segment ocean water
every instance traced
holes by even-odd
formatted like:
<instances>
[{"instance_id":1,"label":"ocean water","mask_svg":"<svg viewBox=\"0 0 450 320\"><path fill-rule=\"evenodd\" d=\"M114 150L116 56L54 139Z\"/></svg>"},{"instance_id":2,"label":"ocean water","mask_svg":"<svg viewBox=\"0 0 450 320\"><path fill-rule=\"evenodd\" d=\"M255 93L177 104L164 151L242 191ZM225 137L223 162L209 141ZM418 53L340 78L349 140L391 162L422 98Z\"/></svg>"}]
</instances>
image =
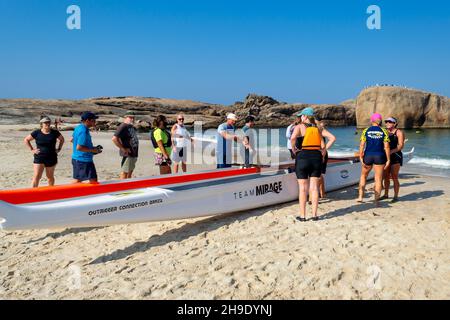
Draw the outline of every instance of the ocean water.
<instances>
[{"instance_id":1,"label":"ocean water","mask_svg":"<svg viewBox=\"0 0 450 320\"><path fill-rule=\"evenodd\" d=\"M423 129L419 130L404 130L407 140L403 152L409 151L413 148L415 149L414 158L407 164L403 166L401 172L407 173L437 176L450 177L450 129ZM330 127L327 129L336 136L337 140L331 150L335 154L347 154L357 152L359 148L359 141L362 130L357 130L356 127ZM286 128L278 129L256 129L259 142L260 149L268 148L272 152L279 152L280 156L280 160L287 160L288 156L287 149ZM203 131L203 138L215 141L215 130Z\"/></svg>"},{"instance_id":2,"label":"ocean water","mask_svg":"<svg viewBox=\"0 0 450 320\"><path fill-rule=\"evenodd\" d=\"M403 172L450 177L450 129L423 129L419 130L404 130L407 141L403 151L408 151L415 148L414 158L406 165L402 168ZM327 129L336 136L337 140L331 150L336 153L342 152L346 153L359 151L359 140L362 130L358 130L354 127L331 127ZM286 146L285 129L281 129L279 147Z\"/></svg>"}]
</instances>

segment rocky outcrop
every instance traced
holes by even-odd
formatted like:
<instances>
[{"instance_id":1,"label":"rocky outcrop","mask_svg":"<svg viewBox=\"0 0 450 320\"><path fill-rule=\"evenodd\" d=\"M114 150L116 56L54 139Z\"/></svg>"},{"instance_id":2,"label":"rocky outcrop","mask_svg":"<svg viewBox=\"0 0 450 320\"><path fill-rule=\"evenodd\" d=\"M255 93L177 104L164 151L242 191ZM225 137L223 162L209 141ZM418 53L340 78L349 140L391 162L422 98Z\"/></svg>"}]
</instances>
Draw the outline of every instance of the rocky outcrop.
<instances>
[{"instance_id":1,"label":"rocky outcrop","mask_svg":"<svg viewBox=\"0 0 450 320\"><path fill-rule=\"evenodd\" d=\"M71 130L79 121L79 116L83 111L90 110L101 116L98 122L98 130L114 130L120 123L120 119L127 111L132 110L137 114L138 122L136 126L142 132L148 132L155 117L160 114L166 115L170 124L174 123L178 113L184 113L187 126L192 126L195 120L202 120L204 129L215 128L224 121L228 112L234 112L241 118L237 125L242 125L246 116L250 114L257 117L257 127L283 127L290 124L298 111L311 105L317 112L318 118L331 125L338 126L355 125L355 111L354 106L332 105L290 104L278 101L270 97L251 94L242 102L237 102L231 106L226 106L185 100L181 100L135 97L105 97L81 100L44 100L22 99L6 99L0 100L0 124L23 124L38 123L40 116L44 114L63 121L62 129Z\"/></svg>"},{"instance_id":2,"label":"rocky outcrop","mask_svg":"<svg viewBox=\"0 0 450 320\"><path fill-rule=\"evenodd\" d=\"M170 123L174 123L177 113L185 113L187 125L192 125L195 120L202 120L206 127L212 127L219 123L225 113L224 106L186 100L180 100L136 97L104 97L98 98L79 100L45 100L23 99L4 99L0 100L0 124L25 124L38 123L41 115L48 115L54 119L61 119L63 122L62 129L71 130L79 121L81 113L88 110L97 113L100 117L98 124L98 129L103 130L114 130L120 123L120 118L128 111L133 111L137 114L138 122L136 126L141 131L148 131L154 118L160 114L166 115Z\"/></svg>"},{"instance_id":3,"label":"rocky outcrop","mask_svg":"<svg viewBox=\"0 0 450 320\"><path fill-rule=\"evenodd\" d=\"M324 121L327 125L336 126L340 126L355 125L356 122L354 106L349 105L317 104L290 104L277 101L270 97L251 94L246 97L244 102L235 103L233 108L241 120L250 114L256 116L257 120L258 126L263 127L282 127L287 126L295 119L295 114L307 107L311 107L316 111L317 119ZM239 122L242 124L242 120Z\"/></svg>"},{"instance_id":4,"label":"rocky outcrop","mask_svg":"<svg viewBox=\"0 0 450 320\"><path fill-rule=\"evenodd\" d=\"M385 117L393 116L399 120L399 127L404 128L450 128L450 99L446 97L421 91L397 87L373 87L363 90L357 98L356 109L357 127L366 127L369 123L369 118L372 113L377 112L381 114Z\"/></svg>"}]
</instances>

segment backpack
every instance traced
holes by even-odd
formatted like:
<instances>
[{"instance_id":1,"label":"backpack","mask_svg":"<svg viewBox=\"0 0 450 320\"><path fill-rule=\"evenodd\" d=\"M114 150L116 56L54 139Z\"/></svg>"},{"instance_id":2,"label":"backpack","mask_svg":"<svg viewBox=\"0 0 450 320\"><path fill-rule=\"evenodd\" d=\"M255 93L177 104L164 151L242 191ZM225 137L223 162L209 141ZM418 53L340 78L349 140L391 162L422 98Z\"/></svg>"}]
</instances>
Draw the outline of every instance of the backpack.
<instances>
[{"instance_id":1,"label":"backpack","mask_svg":"<svg viewBox=\"0 0 450 320\"><path fill-rule=\"evenodd\" d=\"M167 130L160 129L167 135L168 139L167 143L163 144L164 148L168 148L172 147L172 144L171 133ZM151 130L150 135L151 140L152 144L155 149L159 147L156 140L154 136L154 132L160 128L155 128Z\"/></svg>"}]
</instances>

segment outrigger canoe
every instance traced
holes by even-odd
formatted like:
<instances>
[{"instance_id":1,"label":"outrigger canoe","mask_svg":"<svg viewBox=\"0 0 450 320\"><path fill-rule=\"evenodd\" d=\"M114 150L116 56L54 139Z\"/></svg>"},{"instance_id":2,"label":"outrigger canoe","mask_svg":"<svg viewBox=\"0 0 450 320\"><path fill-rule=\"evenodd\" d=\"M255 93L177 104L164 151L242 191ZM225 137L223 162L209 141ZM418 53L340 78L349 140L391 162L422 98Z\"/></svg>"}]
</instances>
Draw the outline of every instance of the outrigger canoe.
<instances>
[{"instance_id":1,"label":"outrigger canoe","mask_svg":"<svg viewBox=\"0 0 450 320\"><path fill-rule=\"evenodd\" d=\"M94 227L147 222L174 220L216 215L258 208L298 200L298 186L292 162L286 162L273 167L234 168L160 177L134 179L125 181L112 181L95 184L80 184L38 188L0 191L0 227L5 230L44 229L82 227ZM326 178L326 191L333 191L358 183L360 175L360 163L356 157L343 158L337 159L330 158ZM405 154L405 164L412 158L414 149Z\"/></svg>"}]
</instances>

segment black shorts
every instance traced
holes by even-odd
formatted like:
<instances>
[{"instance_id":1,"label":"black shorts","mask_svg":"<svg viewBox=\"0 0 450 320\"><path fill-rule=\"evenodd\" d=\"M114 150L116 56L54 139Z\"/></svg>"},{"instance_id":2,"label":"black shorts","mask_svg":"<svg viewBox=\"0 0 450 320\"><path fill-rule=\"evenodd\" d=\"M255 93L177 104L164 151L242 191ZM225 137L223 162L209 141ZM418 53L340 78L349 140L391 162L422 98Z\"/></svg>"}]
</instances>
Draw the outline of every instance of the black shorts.
<instances>
[{"instance_id":1,"label":"black shorts","mask_svg":"<svg viewBox=\"0 0 450 320\"><path fill-rule=\"evenodd\" d=\"M328 153L326 153L325 158L322 162L321 172L322 174L326 174L326 172L328 161Z\"/></svg>"},{"instance_id":2,"label":"black shorts","mask_svg":"<svg viewBox=\"0 0 450 320\"><path fill-rule=\"evenodd\" d=\"M56 155L44 156L40 155L35 155L34 158L34 164L43 164L46 168L49 167L53 167L57 165L57 157Z\"/></svg>"},{"instance_id":3,"label":"black shorts","mask_svg":"<svg viewBox=\"0 0 450 320\"><path fill-rule=\"evenodd\" d=\"M403 156L402 152L398 152L393 154L392 154L390 158L391 162L389 163L392 165L396 164L400 164L401 167L403 164Z\"/></svg>"},{"instance_id":4,"label":"black shorts","mask_svg":"<svg viewBox=\"0 0 450 320\"><path fill-rule=\"evenodd\" d=\"M83 162L72 159L73 173L73 179L81 181L92 180L97 180L97 174L95 166L93 162Z\"/></svg>"},{"instance_id":5,"label":"black shorts","mask_svg":"<svg viewBox=\"0 0 450 320\"><path fill-rule=\"evenodd\" d=\"M296 156L296 161L295 166L297 179L307 179L311 177L320 178L322 171L322 152L315 150L301 150Z\"/></svg>"},{"instance_id":6,"label":"black shorts","mask_svg":"<svg viewBox=\"0 0 450 320\"><path fill-rule=\"evenodd\" d=\"M367 154L369 155L364 155L364 159L363 157L364 164L369 166L374 165L385 165L387 161L386 155L384 154Z\"/></svg>"}]
</instances>

